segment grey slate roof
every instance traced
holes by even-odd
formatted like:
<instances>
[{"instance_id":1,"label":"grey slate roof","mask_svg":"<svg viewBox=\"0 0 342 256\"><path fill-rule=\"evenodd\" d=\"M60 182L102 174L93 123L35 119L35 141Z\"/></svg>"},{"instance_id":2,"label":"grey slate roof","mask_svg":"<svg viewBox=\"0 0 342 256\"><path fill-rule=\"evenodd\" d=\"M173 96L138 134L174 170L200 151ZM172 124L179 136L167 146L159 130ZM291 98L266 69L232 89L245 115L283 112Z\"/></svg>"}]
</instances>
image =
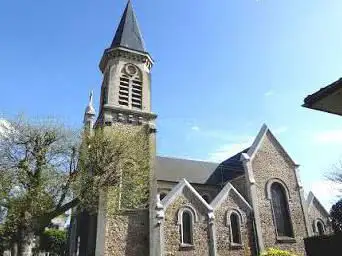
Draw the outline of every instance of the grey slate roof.
<instances>
[{"instance_id":1,"label":"grey slate roof","mask_svg":"<svg viewBox=\"0 0 342 256\"><path fill-rule=\"evenodd\" d=\"M249 148L246 149L227 159L221 163L220 164L217 169L214 171L206 182L209 184L222 184L244 174L244 170L243 165L241 160L241 154L243 153L247 153L247 152Z\"/></svg>"},{"instance_id":2,"label":"grey slate roof","mask_svg":"<svg viewBox=\"0 0 342 256\"><path fill-rule=\"evenodd\" d=\"M157 180L160 180L177 182L185 178L191 183L214 185L219 185L224 183L234 178L244 174L244 170L240 158L241 154L247 152L247 149L231 157L221 163L217 163L200 161L183 159L156 156L156 172Z\"/></svg>"},{"instance_id":3,"label":"grey slate roof","mask_svg":"<svg viewBox=\"0 0 342 256\"><path fill-rule=\"evenodd\" d=\"M204 184L211 174L217 168L219 164L201 161L190 160L164 157L157 156L156 161L156 175L158 180L174 181L177 182L185 178L186 178L188 182L193 183Z\"/></svg>"},{"instance_id":4,"label":"grey slate roof","mask_svg":"<svg viewBox=\"0 0 342 256\"><path fill-rule=\"evenodd\" d=\"M146 52L143 41L141 33L139 29L138 23L132 6L131 1L128 1L115 35L111 45L111 49L112 48L120 46L142 52Z\"/></svg>"}]
</instances>

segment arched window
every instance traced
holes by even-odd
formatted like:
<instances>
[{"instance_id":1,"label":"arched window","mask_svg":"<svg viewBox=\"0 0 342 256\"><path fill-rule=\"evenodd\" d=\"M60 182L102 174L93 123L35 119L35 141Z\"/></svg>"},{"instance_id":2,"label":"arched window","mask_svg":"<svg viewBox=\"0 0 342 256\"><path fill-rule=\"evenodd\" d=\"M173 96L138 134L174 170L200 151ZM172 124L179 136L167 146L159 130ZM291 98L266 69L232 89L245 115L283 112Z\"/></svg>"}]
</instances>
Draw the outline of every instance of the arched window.
<instances>
[{"instance_id":1,"label":"arched window","mask_svg":"<svg viewBox=\"0 0 342 256\"><path fill-rule=\"evenodd\" d=\"M193 231L194 223L198 221L198 217L196 212L194 208L189 205L187 205L179 209L178 214L178 219L177 223L180 227L180 238L181 246L186 246L184 247L192 246L193 244Z\"/></svg>"},{"instance_id":2,"label":"arched window","mask_svg":"<svg viewBox=\"0 0 342 256\"><path fill-rule=\"evenodd\" d=\"M272 206L274 221L275 224L278 237L293 237L293 234L291 222L288 205L288 202L285 190L283 186L279 183L278 182L274 182L271 186L271 196Z\"/></svg>"},{"instance_id":3,"label":"arched window","mask_svg":"<svg viewBox=\"0 0 342 256\"><path fill-rule=\"evenodd\" d=\"M314 232L319 235L319 236L324 235L325 231L325 227L323 221L319 219L316 219L314 222Z\"/></svg>"},{"instance_id":4,"label":"arched window","mask_svg":"<svg viewBox=\"0 0 342 256\"><path fill-rule=\"evenodd\" d=\"M188 211L184 211L182 214L182 244L193 244L192 233L192 214Z\"/></svg>"},{"instance_id":5,"label":"arched window","mask_svg":"<svg viewBox=\"0 0 342 256\"><path fill-rule=\"evenodd\" d=\"M122 73L120 77L119 96L119 105L138 109L142 109L142 84L141 73L139 69L139 68L132 64L126 64L122 70Z\"/></svg>"},{"instance_id":6,"label":"arched window","mask_svg":"<svg viewBox=\"0 0 342 256\"><path fill-rule=\"evenodd\" d=\"M241 244L241 238L240 223L240 219L239 215L235 212L232 212L230 215L230 220L231 238L231 242L235 244Z\"/></svg>"},{"instance_id":7,"label":"arched window","mask_svg":"<svg viewBox=\"0 0 342 256\"><path fill-rule=\"evenodd\" d=\"M324 228L323 224L319 221L318 223L317 221L317 230L319 235L323 235L324 233Z\"/></svg>"}]
</instances>

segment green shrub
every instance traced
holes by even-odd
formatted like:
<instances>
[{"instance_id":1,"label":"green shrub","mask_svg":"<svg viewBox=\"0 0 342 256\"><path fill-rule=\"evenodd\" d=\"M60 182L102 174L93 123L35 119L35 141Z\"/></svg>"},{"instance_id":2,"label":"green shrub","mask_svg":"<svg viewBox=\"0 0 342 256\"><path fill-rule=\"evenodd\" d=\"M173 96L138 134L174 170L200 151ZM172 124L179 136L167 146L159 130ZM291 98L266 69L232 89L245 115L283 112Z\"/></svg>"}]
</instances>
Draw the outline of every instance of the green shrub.
<instances>
[{"instance_id":1,"label":"green shrub","mask_svg":"<svg viewBox=\"0 0 342 256\"><path fill-rule=\"evenodd\" d=\"M44 231L44 232L40 237L40 249L41 251L50 252L50 255L63 255L66 248L67 236L66 231L62 230L53 229L49 229Z\"/></svg>"},{"instance_id":2,"label":"green shrub","mask_svg":"<svg viewBox=\"0 0 342 256\"><path fill-rule=\"evenodd\" d=\"M272 248L268 248L266 251L261 254L261 256L297 256L291 252L287 251L279 250L281 249Z\"/></svg>"},{"instance_id":3,"label":"green shrub","mask_svg":"<svg viewBox=\"0 0 342 256\"><path fill-rule=\"evenodd\" d=\"M333 205L330 211L330 215L332 220L332 227L335 233L342 233L342 199L340 199L337 203Z\"/></svg>"}]
</instances>

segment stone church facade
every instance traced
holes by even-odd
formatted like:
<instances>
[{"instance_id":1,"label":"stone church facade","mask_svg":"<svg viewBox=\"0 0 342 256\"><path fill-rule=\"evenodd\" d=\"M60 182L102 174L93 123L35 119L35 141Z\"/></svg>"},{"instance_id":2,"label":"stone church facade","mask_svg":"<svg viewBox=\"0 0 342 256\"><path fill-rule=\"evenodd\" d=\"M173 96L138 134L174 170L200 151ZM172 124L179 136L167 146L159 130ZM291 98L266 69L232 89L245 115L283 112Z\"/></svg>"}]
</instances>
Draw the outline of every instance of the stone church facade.
<instances>
[{"instance_id":1,"label":"stone church facade","mask_svg":"<svg viewBox=\"0 0 342 256\"><path fill-rule=\"evenodd\" d=\"M294 251L300 255L304 255L304 247L303 238L330 232L329 214L311 192L306 200L300 180L298 166L287 153L266 125L263 125L251 146L220 163L215 163L156 156L156 132L155 121L157 117L151 110L151 72L153 60L145 48L134 11L129 0L111 45L105 50L100 65L103 76L99 114L95 120L95 111L91 99L86 109L84 121L86 128L104 127L111 132L121 129L138 129L143 126L148 128L148 136L150 164L149 177L149 200L148 207L136 209L126 209L117 214L111 214L108 209L112 196L107 192L101 193L98 211L96 216L85 213L73 215L69 235L69 255L128 256L162 256L191 256L257 255L266 248L273 247Z\"/></svg>"}]
</instances>

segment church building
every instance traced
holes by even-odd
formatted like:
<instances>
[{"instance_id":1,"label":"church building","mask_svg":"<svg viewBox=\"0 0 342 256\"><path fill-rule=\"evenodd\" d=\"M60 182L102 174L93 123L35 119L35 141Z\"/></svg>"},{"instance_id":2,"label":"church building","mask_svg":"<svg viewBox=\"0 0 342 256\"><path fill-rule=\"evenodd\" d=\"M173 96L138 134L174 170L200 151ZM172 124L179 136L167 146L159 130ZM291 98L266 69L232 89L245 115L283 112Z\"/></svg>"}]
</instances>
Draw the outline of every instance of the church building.
<instances>
[{"instance_id":1,"label":"church building","mask_svg":"<svg viewBox=\"0 0 342 256\"><path fill-rule=\"evenodd\" d=\"M125 209L116 214L112 214L107 210L111 195L103 192L100 197L97 215L81 214L72 216L69 238L69 255L124 256L194 256L256 255L270 247L293 251L300 255L305 253L303 238L331 232L328 213L311 191L306 199L299 175L299 166L289 155L266 125L263 124L254 141L249 147L220 163L198 161L159 156L156 153L156 116L151 109L151 79L153 60L145 46L131 2L128 1L112 43L104 52L99 66L103 76L99 113L97 117L91 100L86 109L84 120L86 128L104 127L115 133L118 129L131 130L147 127L149 151L148 189L149 199L145 207ZM131 193L129 190L121 193Z\"/></svg>"}]
</instances>

